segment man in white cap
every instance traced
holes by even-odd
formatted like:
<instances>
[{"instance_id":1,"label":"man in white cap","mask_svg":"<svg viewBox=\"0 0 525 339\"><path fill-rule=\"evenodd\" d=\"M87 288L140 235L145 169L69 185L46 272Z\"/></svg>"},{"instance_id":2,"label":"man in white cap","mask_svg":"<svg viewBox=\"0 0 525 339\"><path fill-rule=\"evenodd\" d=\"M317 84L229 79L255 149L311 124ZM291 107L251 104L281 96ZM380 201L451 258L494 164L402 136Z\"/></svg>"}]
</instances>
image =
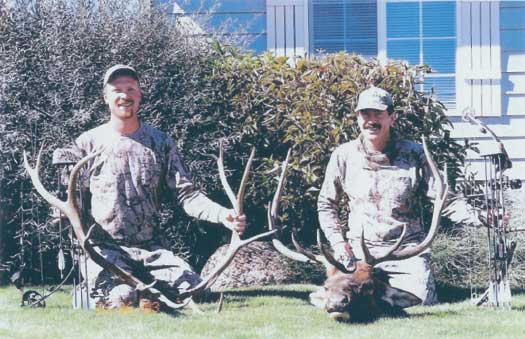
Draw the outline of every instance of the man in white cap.
<instances>
[{"instance_id":1,"label":"man in white cap","mask_svg":"<svg viewBox=\"0 0 525 339\"><path fill-rule=\"evenodd\" d=\"M361 92L356 109L357 121L361 133L357 139L338 146L332 154L326 170L324 181L318 199L318 209L320 226L333 249L337 259L350 265L357 259L363 258L359 244L362 230L372 254L382 253L400 237L403 227L408 227L402 246L409 246L421 242L425 236L421 223L421 196L432 196L432 178L421 145L398 137L391 129L396 120L392 98L388 92L378 87L371 87ZM394 262L385 262L377 266L387 270L403 273L392 276L390 282L392 286L409 292L420 298L423 304L429 305L436 301L434 281L430 266L430 252L426 251L418 256L405 260ZM343 195L347 195L349 210L348 223L349 231L344 235L339 216L339 204Z\"/></svg>"},{"instance_id":2,"label":"man in white cap","mask_svg":"<svg viewBox=\"0 0 525 339\"><path fill-rule=\"evenodd\" d=\"M212 201L195 187L172 138L140 120L139 111L142 95L138 75L134 68L126 65L115 65L106 71L103 81L103 95L110 112L110 118L107 123L81 134L76 140L73 147L63 154L69 154L77 161L82 157L101 148L105 150L90 162L84 186L89 187L91 216L99 226L93 237L100 245L106 258L126 268L128 258L162 268L150 272L159 280L163 280L175 289L184 290L197 284L201 279L187 263L166 249L166 236L159 231L159 207L162 200L178 200L187 214L201 220L222 224L228 228L242 234L246 223L244 215L237 216L233 210L227 209ZM81 268L88 281L90 308L97 304L107 308L116 308L126 305L137 305L138 292L91 261L87 260L87 275L83 264ZM117 244L126 251L118 250L110 244Z\"/></svg>"}]
</instances>

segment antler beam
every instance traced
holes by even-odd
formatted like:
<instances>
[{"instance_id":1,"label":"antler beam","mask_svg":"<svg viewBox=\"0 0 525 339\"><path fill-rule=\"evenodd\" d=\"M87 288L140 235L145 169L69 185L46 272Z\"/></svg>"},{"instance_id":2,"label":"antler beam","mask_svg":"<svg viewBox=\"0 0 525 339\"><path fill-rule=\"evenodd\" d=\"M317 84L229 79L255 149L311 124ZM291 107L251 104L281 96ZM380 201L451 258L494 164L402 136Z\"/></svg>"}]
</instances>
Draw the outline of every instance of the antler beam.
<instances>
[{"instance_id":1,"label":"antler beam","mask_svg":"<svg viewBox=\"0 0 525 339\"><path fill-rule=\"evenodd\" d=\"M435 198L432 217L431 224L428 234L422 242L416 246L397 251L401 244L406 234L406 227L404 227L402 234L398 240L386 253L381 256L377 257L372 256L369 251L364 240L364 234L361 238L361 245L363 252L365 255L365 260L368 264L373 265L386 261L393 260L403 260L417 255L421 253L429 247L436 236L438 227L440 223L442 211L447 198L449 188L447 180L447 168L446 163L444 169L444 179L441 175L435 162L429 152L425 137L423 137L422 141L424 153L437 187L436 197Z\"/></svg>"}]
</instances>

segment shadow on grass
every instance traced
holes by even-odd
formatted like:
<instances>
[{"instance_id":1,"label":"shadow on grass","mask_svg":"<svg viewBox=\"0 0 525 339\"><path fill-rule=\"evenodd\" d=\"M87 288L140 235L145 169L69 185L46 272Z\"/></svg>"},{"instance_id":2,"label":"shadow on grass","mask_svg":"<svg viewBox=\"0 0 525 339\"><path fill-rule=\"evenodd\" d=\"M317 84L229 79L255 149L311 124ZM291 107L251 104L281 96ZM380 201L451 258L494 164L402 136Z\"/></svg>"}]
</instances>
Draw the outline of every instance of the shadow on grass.
<instances>
[{"instance_id":1,"label":"shadow on grass","mask_svg":"<svg viewBox=\"0 0 525 339\"><path fill-rule=\"evenodd\" d=\"M294 291L285 289L281 289L275 288L277 289L253 290L228 290L223 293L229 298L233 298L239 301L243 301L249 298L258 297L265 297L274 296L286 298L292 298L307 301L309 300L310 291ZM221 292L208 292L200 298L200 302L215 302L219 300Z\"/></svg>"},{"instance_id":2,"label":"shadow on grass","mask_svg":"<svg viewBox=\"0 0 525 339\"><path fill-rule=\"evenodd\" d=\"M308 302L311 291L297 291L286 289L280 289L277 287L273 289L255 290L227 290L224 292L226 296L235 298L240 301L250 298L260 296L276 296L286 298L293 298L303 300ZM438 297L440 303L450 303L461 302L470 299L470 289L443 284L437 284L436 289ZM200 298L201 302L216 302L220 296L220 292L210 292ZM525 293L525 290L515 292L513 289L513 293Z\"/></svg>"},{"instance_id":3,"label":"shadow on grass","mask_svg":"<svg viewBox=\"0 0 525 339\"><path fill-rule=\"evenodd\" d=\"M276 288L256 290L258 289L242 290L243 289L237 290L233 289L224 291L225 295L236 298L241 301L251 297L264 296L275 296L279 297L300 299L308 302L311 291L297 291L284 288L280 289L277 285ZM470 299L471 295L470 288L454 286L442 283L436 283L436 290L438 298L440 303L453 303L462 302ZM220 296L220 292L210 292L199 299L205 302L214 302L218 300ZM512 295L525 294L525 289L518 289L512 288ZM478 288L478 293L483 293L483 289Z\"/></svg>"},{"instance_id":4,"label":"shadow on grass","mask_svg":"<svg viewBox=\"0 0 525 339\"><path fill-rule=\"evenodd\" d=\"M264 297L273 296L303 300L305 303L309 303L309 297L310 291L295 291L287 289L279 289L277 286L275 289L255 290L228 290L223 293L228 300L241 303L253 297ZM373 323L381 319L396 319L405 318L422 319L428 317L439 317L454 316L460 313L454 310L445 310L429 307L428 309L413 313L402 310L395 311L389 314L384 314L372 319L355 320L348 323L353 324L364 324ZM444 300L440 299L441 302L458 302L470 297L470 290L447 286L440 286L440 291L448 297ZM220 297L220 292L209 292L201 302L213 303L218 301ZM238 305L237 307L247 307L247 306Z\"/></svg>"},{"instance_id":5,"label":"shadow on grass","mask_svg":"<svg viewBox=\"0 0 525 339\"><path fill-rule=\"evenodd\" d=\"M447 284L437 283L436 286L436 292L440 303L448 303L461 302L470 299L471 293L469 288L465 288L453 286Z\"/></svg>"},{"instance_id":6,"label":"shadow on grass","mask_svg":"<svg viewBox=\"0 0 525 339\"><path fill-rule=\"evenodd\" d=\"M452 316L460 314L460 312L453 310L440 310L434 309L430 309L435 311L427 311L415 313L412 313L407 316L410 318L414 318L414 319L418 318L435 317L439 317Z\"/></svg>"},{"instance_id":7,"label":"shadow on grass","mask_svg":"<svg viewBox=\"0 0 525 339\"><path fill-rule=\"evenodd\" d=\"M471 293L470 288L465 288L443 284L437 284L436 287L439 303L451 303L462 302L471 299ZM512 295L525 295L525 289L521 288L512 288ZM513 304L512 310L525 311L525 305L514 306ZM486 289L478 288L478 296L484 293Z\"/></svg>"}]
</instances>

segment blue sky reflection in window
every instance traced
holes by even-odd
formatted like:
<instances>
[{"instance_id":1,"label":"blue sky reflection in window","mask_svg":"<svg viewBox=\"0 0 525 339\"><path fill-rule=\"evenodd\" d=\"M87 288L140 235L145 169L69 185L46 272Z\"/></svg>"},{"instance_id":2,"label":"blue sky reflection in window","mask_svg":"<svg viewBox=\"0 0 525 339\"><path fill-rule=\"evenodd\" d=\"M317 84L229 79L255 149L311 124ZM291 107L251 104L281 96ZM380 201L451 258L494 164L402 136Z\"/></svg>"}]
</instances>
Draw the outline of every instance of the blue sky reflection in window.
<instances>
[{"instance_id":1,"label":"blue sky reflection in window","mask_svg":"<svg viewBox=\"0 0 525 339\"><path fill-rule=\"evenodd\" d=\"M440 99L449 109L454 109L455 103L455 58L456 36L456 3L452 1L413 1L409 2L395 1L388 1L386 10L387 26L387 58L406 60L410 65L425 64L432 66L433 73L425 76L425 82L420 89L429 92L433 86Z\"/></svg>"},{"instance_id":2,"label":"blue sky reflection in window","mask_svg":"<svg viewBox=\"0 0 525 339\"><path fill-rule=\"evenodd\" d=\"M357 53L367 57L377 57L377 6L375 1L353 0L312 0L310 3L310 29L311 33L310 40L311 52L316 53L323 52L328 53L333 52L346 51L350 53Z\"/></svg>"}]
</instances>

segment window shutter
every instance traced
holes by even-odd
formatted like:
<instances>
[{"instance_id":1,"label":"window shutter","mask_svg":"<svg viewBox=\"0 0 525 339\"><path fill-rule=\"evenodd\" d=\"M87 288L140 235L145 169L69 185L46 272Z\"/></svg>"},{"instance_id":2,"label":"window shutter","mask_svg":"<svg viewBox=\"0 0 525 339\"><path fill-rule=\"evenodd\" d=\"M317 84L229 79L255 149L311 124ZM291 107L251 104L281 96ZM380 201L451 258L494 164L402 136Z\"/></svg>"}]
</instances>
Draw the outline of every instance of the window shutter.
<instances>
[{"instance_id":1,"label":"window shutter","mask_svg":"<svg viewBox=\"0 0 525 339\"><path fill-rule=\"evenodd\" d=\"M277 56L296 57L303 57L308 50L308 11L308 0L267 0L266 4L267 22L267 48Z\"/></svg>"},{"instance_id":2,"label":"window shutter","mask_svg":"<svg viewBox=\"0 0 525 339\"><path fill-rule=\"evenodd\" d=\"M473 107L478 116L501 116L501 72L500 49L499 12L499 1L464 1L457 2L457 44L456 71L457 107L456 114L460 115L465 107Z\"/></svg>"}]
</instances>

